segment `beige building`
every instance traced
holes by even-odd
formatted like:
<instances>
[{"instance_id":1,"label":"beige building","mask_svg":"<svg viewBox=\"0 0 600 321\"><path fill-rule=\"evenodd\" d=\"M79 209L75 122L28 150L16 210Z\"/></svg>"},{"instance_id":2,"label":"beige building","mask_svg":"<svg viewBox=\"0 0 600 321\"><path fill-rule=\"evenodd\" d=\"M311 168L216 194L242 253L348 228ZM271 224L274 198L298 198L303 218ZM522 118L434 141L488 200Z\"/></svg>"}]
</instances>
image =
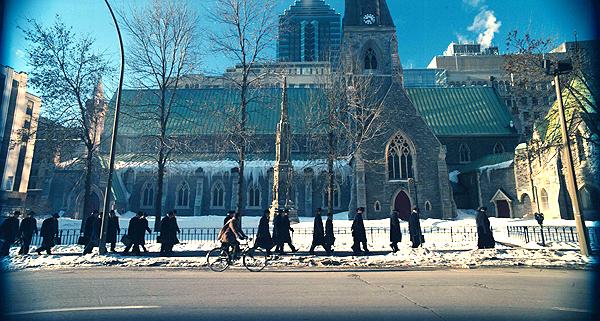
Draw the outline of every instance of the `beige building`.
<instances>
[{"instance_id":1,"label":"beige building","mask_svg":"<svg viewBox=\"0 0 600 321\"><path fill-rule=\"evenodd\" d=\"M4 213L21 207L26 197L34 148L38 118L41 104L40 98L27 92L27 83L28 77L26 73L16 72L11 67L3 66L0 75L0 170L0 213Z\"/></svg>"}]
</instances>

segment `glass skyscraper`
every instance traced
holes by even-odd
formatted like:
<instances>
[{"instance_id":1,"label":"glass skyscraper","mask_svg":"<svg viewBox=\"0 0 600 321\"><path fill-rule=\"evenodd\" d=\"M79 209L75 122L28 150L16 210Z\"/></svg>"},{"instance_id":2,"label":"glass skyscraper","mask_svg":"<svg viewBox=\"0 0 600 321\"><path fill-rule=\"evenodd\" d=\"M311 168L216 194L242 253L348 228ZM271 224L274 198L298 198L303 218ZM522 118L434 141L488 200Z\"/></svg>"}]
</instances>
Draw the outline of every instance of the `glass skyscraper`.
<instances>
[{"instance_id":1,"label":"glass skyscraper","mask_svg":"<svg viewBox=\"0 0 600 321\"><path fill-rule=\"evenodd\" d=\"M277 56L279 61L284 62L303 62L328 61L338 56L341 42L341 18L339 13L338 13L322 0L296 0L295 3L280 16L277 50Z\"/></svg>"}]
</instances>

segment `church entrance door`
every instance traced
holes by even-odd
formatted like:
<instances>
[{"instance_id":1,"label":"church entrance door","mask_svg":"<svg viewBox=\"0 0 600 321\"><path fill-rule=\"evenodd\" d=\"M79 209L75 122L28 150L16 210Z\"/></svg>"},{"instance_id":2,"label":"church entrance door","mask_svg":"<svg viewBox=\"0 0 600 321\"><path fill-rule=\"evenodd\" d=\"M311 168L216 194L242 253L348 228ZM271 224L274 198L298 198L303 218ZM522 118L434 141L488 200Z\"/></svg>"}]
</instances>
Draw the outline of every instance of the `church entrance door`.
<instances>
[{"instance_id":1,"label":"church entrance door","mask_svg":"<svg viewBox=\"0 0 600 321\"><path fill-rule=\"evenodd\" d=\"M497 216L499 218L510 218L510 210L509 206L508 201L504 200L497 200L496 202Z\"/></svg>"},{"instance_id":2,"label":"church entrance door","mask_svg":"<svg viewBox=\"0 0 600 321\"><path fill-rule=\"evenodd\" d=\"M400 191L396 196L395 200L394 201L394 209L398 211L400 215L400 219L405 220L403 221L408 221L409 216L411 211L411 204L410 200L408 196L404 191Z\"/></svg>"}]
</instances>

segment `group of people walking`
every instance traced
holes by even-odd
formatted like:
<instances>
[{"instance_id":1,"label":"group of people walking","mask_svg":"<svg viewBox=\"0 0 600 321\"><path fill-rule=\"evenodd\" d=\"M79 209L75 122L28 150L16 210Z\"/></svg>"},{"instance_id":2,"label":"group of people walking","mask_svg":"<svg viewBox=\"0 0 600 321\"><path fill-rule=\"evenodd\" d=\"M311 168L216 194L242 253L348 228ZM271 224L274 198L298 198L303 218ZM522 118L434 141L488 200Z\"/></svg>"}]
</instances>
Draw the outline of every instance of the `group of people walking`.
<instances>
[{"instance_id":1,"label":"group of people walking","mask_svg":"<svg viewBox=\"0 0 600 321\"><path fill-rule=\"evenodd\" d=\"M60 243L58 221L60 216L56 213L44 220L39 231L35 217L35 212L31 211L19 223L20 211L15 211L12 215L4 220L0 226L0 257L9 255L10 246L20 239L21 243L19 254L24 255L29 253L33 236L39 233L42 238L42 245L34 252L51 254L52 247ZM264 249L269 255L273 250L278 254L285 254L284 248L286 243L293 254L299 250L292 243L293 231L289 217L289 209L278 209L273 219L273 231L271 236L270 221L270 211L266 210L260 219L254 247ZM122 255L140 255L142 250L147 253L145 245L146 233L152 234L145 212L139 212L130 219L127 232L120 240L125 246ZM317 247L322 247L327 255L331 255L336 240L333 223L333 214L329 212L324 226L322 218L322 208L317 208L314 218L312 241L309 252L313 256ZM167 256L172 255L174 245L179 244L178 234L180 230L177 222L176 211L171 211L160 222L160 233L156 240L161 244L160 255ZM239 240L247 239L241 226L240 214L231 210L225 218L218 239L223 245L239 251ZM80 245L85 245L83 255L91 253L94 247L98 247L101 239L102 213L94 212L85 220L83 232L78 241ZM352 251L355 255L368 254L367 235L363 218L364 208L360 207L356 211L351 229L353 240ZM494 248L495 242L485 206L477 209L476 221L478 238L478 249ZM419 209L414 206L408 218L408 228L412 248L417 248L425 242L420 223ZM110 244L110 252L116 252L116 246L121 230L118 217L114 211L110 211L106 226L106 244ZM398 243L402 242L402 231L400 225L400 213L395 210L391 213L389 231L391 251L395 253L399 250Z\"/></svg>"}]
</instances>

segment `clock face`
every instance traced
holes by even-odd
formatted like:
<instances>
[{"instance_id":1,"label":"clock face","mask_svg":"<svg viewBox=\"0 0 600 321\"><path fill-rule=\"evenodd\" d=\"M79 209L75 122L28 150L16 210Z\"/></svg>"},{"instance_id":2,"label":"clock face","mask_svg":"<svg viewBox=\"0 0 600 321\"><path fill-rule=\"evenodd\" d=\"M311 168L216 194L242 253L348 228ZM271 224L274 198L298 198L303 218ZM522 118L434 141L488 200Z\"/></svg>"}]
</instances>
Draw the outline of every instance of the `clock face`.
<instances>
[{"instance_id":1,"label":"clock face","mask_svg":"<svg viewBox=\"0 0 600 321\"><path fill-rule=\"evenodd\" d=\"M375 23L376 19L375 15L371 14L365 14L363 17L363 22L368 25L371 25Z\"/></svg>"}]
</instances>

